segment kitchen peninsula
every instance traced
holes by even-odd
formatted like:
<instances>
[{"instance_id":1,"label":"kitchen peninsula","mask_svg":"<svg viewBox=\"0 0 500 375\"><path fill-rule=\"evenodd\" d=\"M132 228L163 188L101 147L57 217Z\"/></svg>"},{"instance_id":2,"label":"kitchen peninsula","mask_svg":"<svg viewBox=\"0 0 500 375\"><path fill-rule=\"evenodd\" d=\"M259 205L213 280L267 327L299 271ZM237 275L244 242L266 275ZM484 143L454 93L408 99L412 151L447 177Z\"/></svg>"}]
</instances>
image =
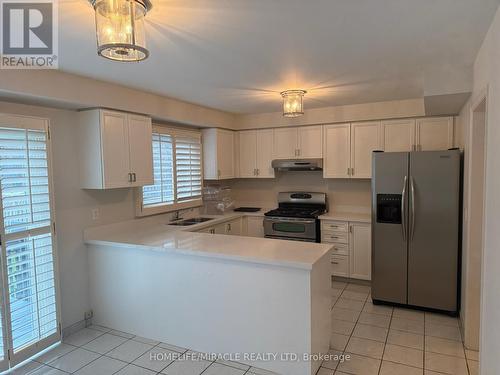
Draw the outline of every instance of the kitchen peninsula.
<instances>
[{"instance_id":1,"label":"kitchen peninsula","mask_svg":"<svg viewBox=\"0 0 500 375\"><path fill-rule=\"evenodd\" d=\"M329 349L330 325L330 255L331 245L240 236L200 233L205 227L245 216L240 213L220 215L207 222L186 227L168 225L167 216L157 216L87 229L84 235L89 248L91 305L94 311L94 323L142 336L207 353L228 353L241 362L281 374L294 375L315 374L322 361L303 360L303 355L311 353L327 353ZM281 353L293 353L298 355L298 360L280 360ZM263 361L262 356L270 353L278 354L277 360ZM244 355L254 353L261 356L254 359Z\"/></svg>"}]
</instances>

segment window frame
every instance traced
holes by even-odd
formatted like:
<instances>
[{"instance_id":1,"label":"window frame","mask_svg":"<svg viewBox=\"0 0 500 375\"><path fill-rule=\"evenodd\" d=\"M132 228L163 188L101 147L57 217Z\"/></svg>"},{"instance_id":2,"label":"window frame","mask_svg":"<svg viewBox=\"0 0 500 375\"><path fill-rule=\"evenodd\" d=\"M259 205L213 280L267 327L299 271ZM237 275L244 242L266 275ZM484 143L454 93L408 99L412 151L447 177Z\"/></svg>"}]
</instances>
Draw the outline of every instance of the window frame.
<instances>
[{"instance_id":1,"label":"window frame","mask_svg":"<svg viewBox=\"0 0 500 375\"><path fill-rule=\"evenodd\" d=\"M177 176L176 153L176 137L191 137L198 138L200 143L200 163L201 183L203 187L204 176L203 172L203 147L201 131L197 130L189 130L172 127L153 124L152 131L154 133L168 135L172 137L173 166L174 170L173 176L174 194L174 203L170 204L160 203L144 207L143 204L143 187L138 187L135 192L136 216L141 217L167 213L184 209L199 207L203 205L203 201L202 197L191 199L178 201L177 194Z\"/></svg>"}]
</instances>

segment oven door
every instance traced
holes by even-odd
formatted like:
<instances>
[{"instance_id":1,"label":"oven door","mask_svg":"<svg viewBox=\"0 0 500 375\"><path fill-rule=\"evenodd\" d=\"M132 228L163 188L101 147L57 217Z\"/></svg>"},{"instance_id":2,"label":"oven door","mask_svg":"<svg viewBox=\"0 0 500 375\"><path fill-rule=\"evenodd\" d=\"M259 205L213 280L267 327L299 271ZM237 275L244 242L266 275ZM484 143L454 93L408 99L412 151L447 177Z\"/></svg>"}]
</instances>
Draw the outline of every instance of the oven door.
<instances>
[{"instance_id":1,"label":"oven door","mask_svg":"<svg viewBox=\"0 0 500 375\"><path fill-rule=\"evenodd\" d=\"M315 219L286 218L270 217L264 217L264 229L265 237L270 238L276 238L294 240L308 241L315 242L316 240L316 226L317 224Z\"/></svg>"}]
</instances>

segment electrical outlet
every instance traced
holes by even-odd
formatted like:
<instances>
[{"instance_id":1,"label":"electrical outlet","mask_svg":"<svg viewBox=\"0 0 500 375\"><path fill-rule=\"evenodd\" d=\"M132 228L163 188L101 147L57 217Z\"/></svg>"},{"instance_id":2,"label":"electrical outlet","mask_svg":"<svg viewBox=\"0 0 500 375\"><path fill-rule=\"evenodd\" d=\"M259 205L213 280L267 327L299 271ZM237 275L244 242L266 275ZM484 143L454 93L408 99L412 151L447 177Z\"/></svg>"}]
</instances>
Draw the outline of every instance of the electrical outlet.
<instances>
[{"instance_id":1,"label":"electrical outlet","mask_svg":"<svg viewBox=\"0 0 500 375\"><path fill-rule=\"evenodd\" d=\"M91 214L92 220L98 220L100 217L100 212L99 208L94 208L91 210Z\"/></svg>"},{"instance_id":2,"label":"electrical outlet","mask_svg":"<svg viewBox=\"0 0 500 375\"><path fill-rule=\"evenodd\" d=\"M84 313L84 320L89 320L93 318L93 310L89 310Z\"/></svg>"}]
</instances>

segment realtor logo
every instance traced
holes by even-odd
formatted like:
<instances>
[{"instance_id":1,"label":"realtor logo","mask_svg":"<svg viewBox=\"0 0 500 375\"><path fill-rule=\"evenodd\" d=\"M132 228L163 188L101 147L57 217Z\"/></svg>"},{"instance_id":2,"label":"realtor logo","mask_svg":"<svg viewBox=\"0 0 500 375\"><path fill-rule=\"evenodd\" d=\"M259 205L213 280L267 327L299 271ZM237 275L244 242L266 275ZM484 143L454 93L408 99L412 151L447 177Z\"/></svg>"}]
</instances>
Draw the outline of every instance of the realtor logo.
<instances>
[{"instance_id":1,"label":"realtor logo","mask_svg":"<svg viewBox=\"0 0 500 375\"><path fill-rule=\"evenodd\" d=\"M11 0L1 0L1 53L0 68L5 69L57 69L57 0L31 0L27 2Z\"/></svg>"}]
</instances>

